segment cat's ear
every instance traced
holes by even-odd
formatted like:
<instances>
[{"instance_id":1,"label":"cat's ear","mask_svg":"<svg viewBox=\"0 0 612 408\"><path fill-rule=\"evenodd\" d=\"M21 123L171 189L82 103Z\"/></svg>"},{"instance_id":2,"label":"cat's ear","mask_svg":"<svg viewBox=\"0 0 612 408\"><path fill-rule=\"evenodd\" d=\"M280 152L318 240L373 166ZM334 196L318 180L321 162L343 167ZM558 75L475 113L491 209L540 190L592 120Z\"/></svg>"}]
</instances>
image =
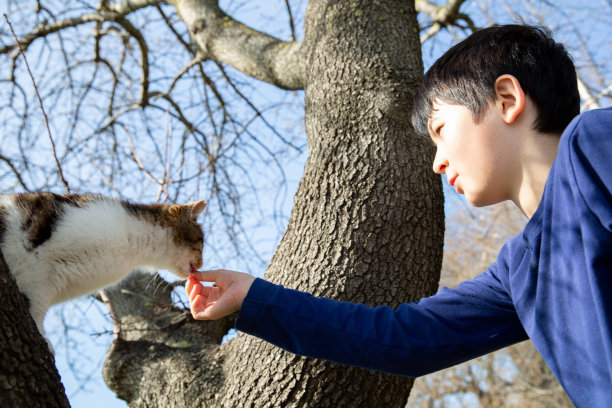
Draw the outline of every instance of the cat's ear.
<instances>
[{"instance_id":1,"label":"cat's ear","mask_svg":"<svg viewBox=\"0 0 612 408\"><path fill-rule=\"evenodd\" d=\"M196 220L206 207L207 203L206 201L200 200L202 201L191 202L184 205L188 208L189 208L190 212L190 218L194 220Z\"/></svg>"}]
</instances>

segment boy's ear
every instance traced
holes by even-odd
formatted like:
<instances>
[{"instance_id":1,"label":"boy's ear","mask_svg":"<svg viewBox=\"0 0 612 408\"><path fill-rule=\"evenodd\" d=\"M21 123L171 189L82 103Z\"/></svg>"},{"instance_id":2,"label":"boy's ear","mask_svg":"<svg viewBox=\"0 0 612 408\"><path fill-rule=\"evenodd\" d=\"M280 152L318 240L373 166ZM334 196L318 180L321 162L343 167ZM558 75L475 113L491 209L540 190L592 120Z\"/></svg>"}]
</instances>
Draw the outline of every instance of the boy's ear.
<instances>
[{"instance_id":1,"label":"boy's ear","mask_svg":"<svg viewBox=\"0 0 612 408\"><path fill-rule=\"evenodd\" d=\"M505 74L498 77L495 82L494 87L496 95L496 106L504 121L509 124L513 123L520 113L522 112L525 105L525 95L517 78L509 74Z\"/></svg>"}]
</instances>

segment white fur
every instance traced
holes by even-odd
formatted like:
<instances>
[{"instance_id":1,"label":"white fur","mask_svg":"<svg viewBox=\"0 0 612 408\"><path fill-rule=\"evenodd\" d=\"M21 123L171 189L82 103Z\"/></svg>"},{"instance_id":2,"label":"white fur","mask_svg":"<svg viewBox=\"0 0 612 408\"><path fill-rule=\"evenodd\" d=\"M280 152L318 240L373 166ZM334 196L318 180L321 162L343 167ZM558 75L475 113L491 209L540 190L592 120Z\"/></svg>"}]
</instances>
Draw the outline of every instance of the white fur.
<instances>
[{"instance_id":1,"label":"white fur","mask_svg":"<svg viewBox=\"0 0 612 408\"><path fill-rule=\"evenodd\" d=\"M190 272L190 261L193 254L189 249L177 247L168 231L129 214L118 201L100 199L83 208L68 206L67 213L58 220L51 238L32 250L25 234L21 230L22 220L18 212L10 208L2 248L6 261L21 291L29 298L32 316L43 334L42 323L47 310L51 305L85 294L118 281L135 268L167 269L184 279ZM0 196L0 205L7 208L14 207L14 199L9 196Z\"/></svg>"}]
</instances>

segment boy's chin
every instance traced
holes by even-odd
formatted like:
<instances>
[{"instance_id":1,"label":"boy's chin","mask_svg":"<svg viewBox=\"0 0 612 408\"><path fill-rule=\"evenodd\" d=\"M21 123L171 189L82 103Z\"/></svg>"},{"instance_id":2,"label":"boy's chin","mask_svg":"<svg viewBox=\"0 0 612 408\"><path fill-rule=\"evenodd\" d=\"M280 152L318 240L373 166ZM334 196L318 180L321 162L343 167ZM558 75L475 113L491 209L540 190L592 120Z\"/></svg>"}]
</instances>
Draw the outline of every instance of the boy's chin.
<instances>
[{"instance_id":1,"label":"boy's chin","mask_svg":"<svg viewBox=\"0 0 612 408\"><path fill-rule=\"evenodd\" d=\"M494 198L476 194L471 194L468 192L464 192L463 194L468 204L475 207L484 207L500 203L505 200L498 200Z\"/></svg>"}]
</instances>

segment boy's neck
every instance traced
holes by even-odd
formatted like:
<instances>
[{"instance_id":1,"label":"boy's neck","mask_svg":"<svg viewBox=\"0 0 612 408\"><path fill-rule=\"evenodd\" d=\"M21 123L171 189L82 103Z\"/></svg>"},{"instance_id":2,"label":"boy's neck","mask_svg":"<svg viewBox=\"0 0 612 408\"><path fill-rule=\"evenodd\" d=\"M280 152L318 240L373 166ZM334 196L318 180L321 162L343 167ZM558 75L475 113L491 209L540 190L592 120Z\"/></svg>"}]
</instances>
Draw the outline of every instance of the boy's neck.
<instances>
[{"instance_id":1,"label":"boy's neck","mask_svg":"<svg viewBox=\"0 0 612 408\"><path fill-rule=\"evenodd\" d=\"M524 137L521 166L522 172L519 185L513 198L514 203L518 206L527 217L531 218L539 206L543 194L546 181L553 163L557 155L560 134L544 134L534 131Z\"/></svg>"}]
</instances>

